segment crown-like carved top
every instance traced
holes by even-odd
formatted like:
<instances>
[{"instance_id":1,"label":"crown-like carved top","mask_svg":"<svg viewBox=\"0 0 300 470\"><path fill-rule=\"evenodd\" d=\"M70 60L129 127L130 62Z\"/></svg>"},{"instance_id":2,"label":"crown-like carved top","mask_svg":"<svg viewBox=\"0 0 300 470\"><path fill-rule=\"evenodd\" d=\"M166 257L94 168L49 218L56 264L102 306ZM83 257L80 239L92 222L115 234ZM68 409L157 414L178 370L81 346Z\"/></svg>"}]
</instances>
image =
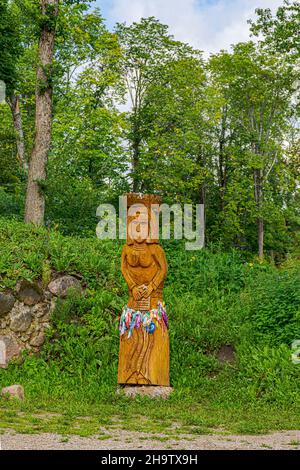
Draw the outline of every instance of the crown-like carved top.
<instances>
[{"instance_id":1,"label":"crown-like carved top","mask_svg":"<svg viewBox=\"0 0 300 470\"><path fill-rule=\"evenodd\" d=\"M125 195L127 198L127 208L135 204L143 204L145 207L150 208L152 204L161 204L162 198L158 195L151 194L133 193L128 193Z\"/></svg>"}]
</instances>

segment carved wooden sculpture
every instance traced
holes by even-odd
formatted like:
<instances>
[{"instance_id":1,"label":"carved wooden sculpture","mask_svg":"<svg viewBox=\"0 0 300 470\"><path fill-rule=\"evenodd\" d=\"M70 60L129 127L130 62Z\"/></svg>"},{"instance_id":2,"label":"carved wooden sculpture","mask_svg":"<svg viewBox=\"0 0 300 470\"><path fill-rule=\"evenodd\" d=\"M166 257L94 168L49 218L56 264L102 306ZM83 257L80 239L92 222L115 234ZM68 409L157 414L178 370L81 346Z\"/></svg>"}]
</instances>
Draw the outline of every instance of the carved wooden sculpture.
<instances>
[{"instance_id":1,"label":"carved wooden sculpture","mask_svg":"<svg viewBox=\"0 0 300 470\"><path fill-rule=\"evenodd\" d=\"M120 321L120 347L118 377L118 384L158 385L169 386L169 345L168 322L165 306L163 302L163 286L167 271L167 264L165 254L156 237L151 239L149 235L151 220L154 213L151 209L151 204L159 204L160 198L150 195L133 194L127 194L127 206L131 208L134 203L134 209L127 219L127 244L123 247L121 269L129 289L129 298L127 306L123 311Z\"/></svg>"}]
</instances>

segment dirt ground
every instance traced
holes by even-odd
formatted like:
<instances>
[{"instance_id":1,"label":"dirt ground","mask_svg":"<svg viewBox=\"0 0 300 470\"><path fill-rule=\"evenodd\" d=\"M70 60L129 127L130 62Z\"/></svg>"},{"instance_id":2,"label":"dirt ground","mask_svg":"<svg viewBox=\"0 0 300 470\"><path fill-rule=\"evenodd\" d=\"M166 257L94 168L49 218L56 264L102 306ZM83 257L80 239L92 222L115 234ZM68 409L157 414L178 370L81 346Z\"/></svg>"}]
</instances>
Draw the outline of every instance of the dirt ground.
<instances>
[{"instance_id":1,"label":"dirt ground","mask_svg":"<svg viewBox=\"0 0 300 470\"><path fill-rule=\"evenodd\" d=\"M159 434L150 436L145 433L131 432L115 429L111 432L107 430L107 434L102 434L98 436L90 437L69 436L54 434L18 434L13 431L3 433L0 437L1 450L96 450L135 450L139 449L152 450L251 450L265 449L282 450L300 450L300 431L291 431L277 432L264 435L201 435L197 436L193 435L184 435L177 438L170 438Z\"/></svg>"}]
</instances>

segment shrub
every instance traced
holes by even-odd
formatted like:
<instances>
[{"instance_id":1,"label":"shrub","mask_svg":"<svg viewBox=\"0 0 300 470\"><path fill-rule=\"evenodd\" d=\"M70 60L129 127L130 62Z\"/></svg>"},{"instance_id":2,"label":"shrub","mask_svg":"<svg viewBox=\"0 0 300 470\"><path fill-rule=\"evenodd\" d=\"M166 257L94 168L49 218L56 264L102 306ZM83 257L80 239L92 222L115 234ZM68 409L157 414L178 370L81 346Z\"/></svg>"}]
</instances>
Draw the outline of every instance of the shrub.
<instances>
[{"instance_id":1,"label":"shrub","mask_svg":"<svg viewBox=\"0 0 300 470\"><path fill-rule=\"evenodd\" d=\"M256 278L251 280L245 298L245 318L249 321L249 326L252 332L257 339L263 338L271 344L276 345L283 343L290 345L293 340L300 339L300 268L298 263L293 269L277 270L272 270L267 273L259 273Z\"/></svg>"}]
</instances>

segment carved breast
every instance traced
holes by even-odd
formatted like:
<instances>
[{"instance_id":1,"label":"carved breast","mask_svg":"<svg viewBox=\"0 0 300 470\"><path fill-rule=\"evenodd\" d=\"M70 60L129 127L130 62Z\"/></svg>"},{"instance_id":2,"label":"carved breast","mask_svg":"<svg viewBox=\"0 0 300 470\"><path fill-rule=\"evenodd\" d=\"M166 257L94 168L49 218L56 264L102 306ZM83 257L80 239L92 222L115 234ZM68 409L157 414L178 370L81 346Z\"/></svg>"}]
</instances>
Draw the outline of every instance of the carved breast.
<instances>
[{"instance_id":1,"label":"carved breast","mask_svg":"<svg viewBox=\"0 0 300 470\"><path fill-rule=\"evenodd\" d=\"M135 267L140 266L144 268L146 268L150 266L153 262L152 256L150 252L144 251L139 252L139 251L132 250L132 252L128 253L127 257L127 261L130 266Z\"/></svg>"}]
</instances>

